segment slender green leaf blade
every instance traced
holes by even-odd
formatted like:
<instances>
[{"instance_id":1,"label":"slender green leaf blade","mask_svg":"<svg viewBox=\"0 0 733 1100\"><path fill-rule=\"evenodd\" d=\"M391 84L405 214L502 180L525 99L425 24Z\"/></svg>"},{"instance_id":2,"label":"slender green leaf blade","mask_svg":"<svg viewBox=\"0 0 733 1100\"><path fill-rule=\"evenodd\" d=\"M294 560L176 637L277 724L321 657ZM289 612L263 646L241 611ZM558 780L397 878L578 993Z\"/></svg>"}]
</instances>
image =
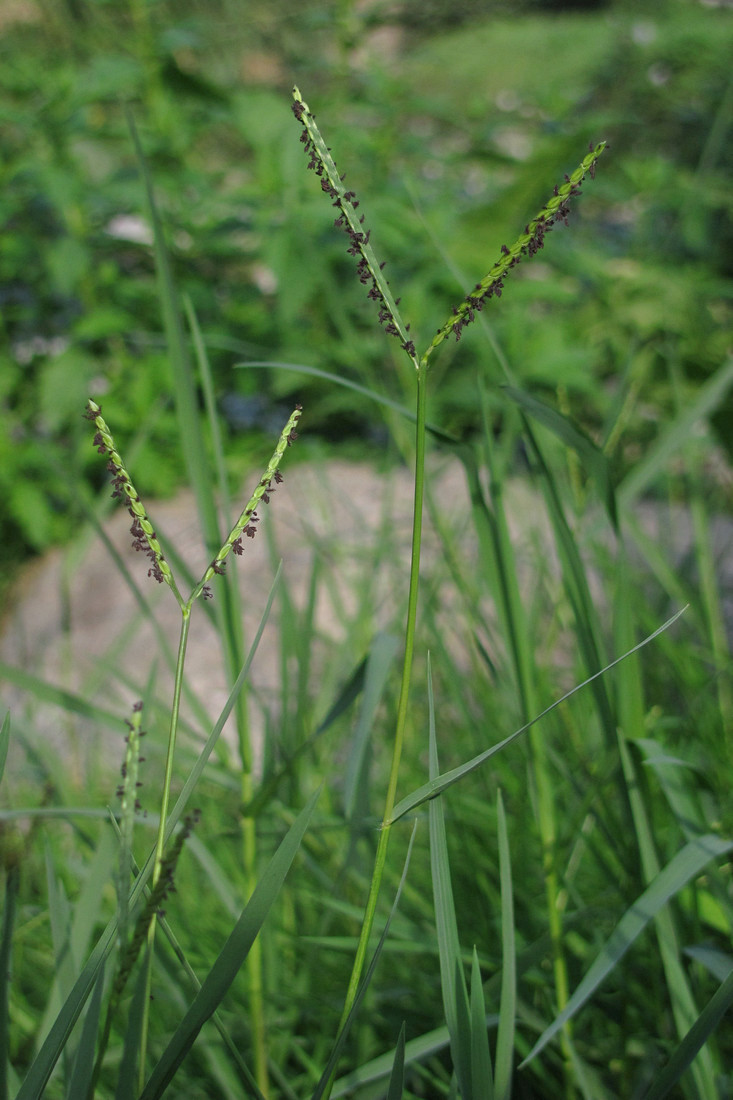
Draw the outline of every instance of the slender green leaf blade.
<instances>
[{"instance_id":1,"label":"slender green leaf blade","mask_svg":"<svg viewBox=\"0 0 733 1100\"><path fill-rule=\"evenodd\" d=\"M0 661L0 680L5 680L27 691L37 700L51 703L81 717L88 718L99 725L119 729L120 725L120 718L118 713L111 712L88 702L72 692L54 686L23 669L17 668L5 662Z\"/></svg>"},{"instance_id":2,"label":"slender green leaf blade","mask_svg":"<svg viewBox=\"0 0 733 1100\"><path fill-rule=\"evenodd\" d=\"M106 927L62 1007L29 1070L14 1100L40 1100L55 1065L94 985L99 967L114 946L117 930L117 921L114 917ZM280 576L279 569L272 585L261 620L246 661L214 726L169 816L166 832L166 843L181 817L219 737L249 670L271 609ZM135 905L150 878L153 868L153 854L151 853L136 880L130 895L130 909Z\"/></svg>"},{"instance_id":3,"label":"slender green leaf blade","mask_svg":"<svg viewBox=\"0 0 733 1100\"><path fill-rule=\"evenodd\" d=\"M451 1037L451 1048L454 1066L464 1099L471 1100L471 1072L470 1011L458 935L442 802L433 801L429 808L430 852L436 925L440 963L442 995L446 1020ZM439 772L430 661L428 658L429 743L429 765L431 777L435 778Z\"/></svg>"},{"instance_id":4,"label":"slender green leaf blade","mask_svg":"<svg viewBox=\"0 0 733 1100\"><path fill-rule=\"evenodd\" d=\"M9 991L11 976L11 952L19 889L20 875L20 866L19 861L8 867L6 874L4 905L2 919L2 933L0 937L0 1100L8 1100L9 1094L8 1086L9 1058Z\"/></svg>"},{"instance_id":5,"label":"slender green leaf blade","mask_svg":"<svg viewBox=\"0 0 733 1100\"><path fill-rule=\"evenodd\" d=\"M363 386L342 375L335 374L322 369L303 364L265 360L251 360L235 364L235 368L244 369L262 368L288 370L324 380L334 385L340 386L366 397L377 404L394 411L410 421L416 421L416 412L394 400L372 389ZM455 445L461 443L458 438L434 424L426 423L426 429L431 435L445 443Z\"/></svg>"},{"instance_id":6,"label":"slender green leaf blade","mask_svg":"<svg viewBox=\"0 0 733 1100\"><path fill-rule=\"evenodd\" d=\"M248 903L183 1020L174 1034L141 1094L140 1100L156 1100L167 1088L204 1024L212 1015L227 992L246 957L282 885L303 838L315 808L320 789L310 799L293 824L262 875Z\"/></svg>"},{"instance_id":7,"label":"slender green leaf blade","mask_svg":"<svg viewBox=\"0 0 733 1100\"><path fill-rule=\"evenodd\" d=\"M713 835L707 835L691 841L680 850L626 912L562 1012L542 1034L521 1065L525 1065L535 1057L593 994L651 920L668 901L711 860L733 850L733 842Z\"/></svg>"},{"instance_id":8,"label":"slender green leaf blade","mask_svg":"<svg viewBox=\"0 0 733 1100\"><path fill-rule=\"evenodd\" d=\"M581 460L583 467L595 482L599 496L607 510L614 529L618 530L618 517L610 460L586 433L565 415L528 393L514 386L507 385L502 388L514 402L535 420L551 430L566 446L572 448Z\"/></svg>"},{"instance_id":9,"label":"slender green leaf blade","mask_svg":"<svg viewBox=\"0 0 733 1100\"><path fill-rule=\"evenodd\" d=\"M361 711L353 738L347 764L343 798L345 815L349 818L353 816L357 803L358 792L365 779L365 771L368 758L367 749L376 711L379 705L399 644L397 636L381 633L374 638L367 662Z\"/></svg>"},{"instance_id":10,"label":"slender green leaf blade","mask_svg":"<svg viewBox=\"0 0 733 1100\"><path fill-rule=\"evenodd\" d=\"M393 1062L393 1053L387 1052L371 1060L367 1063L340 1078L335 1082L332 1094L333 1100L351 1097L360 1086L372 1084L385 1078L390 1073ZM447 1029L444 1025L407 1042L405 1049L405 1064L426 1060L442 1051L449 1045L450 1037Z\"/></svg>"},{"instance_id":11,"label":"slender green leaf blade","mask_svg":"<svg viewBox=\"0 0 733 1100\"><path fill-rule=\"evenodd\" d=\"M733 969L705 1007L669 1061L646 1094L643 1100L661 1100L676 1086L683 1074L689 1067L704 1044L717 1027L723 1017L733 1004Z\"/></svg>"},{"instance_id":12,"label":"slender green leaf blade","mask_svg":"<svg viewBox=\"0 0 733 1100\"><path fill-rule=\"evenodd\" d=\"M104 966L101 965L83 1024L81 1036L75 1058L73 1071L69 1081L67 1092L68 1100L74 1100L88 1095L93 1078L95 1062L95 1052L104 986Z\"/></svg>"},{"instance_id":13,"label":"slender green leaf blade","mask_svg":"<svg viewBox=\"0 0 733 1100\"><path fill-rule=\"evenodd\" d=\"M502 928L502 972L499 1021L496 1040L494 1090L495 1100L511 1100L517 995L516 978L516 945L511 864L506 816L500 789L497 793L497 823L501 892Z\"/></svg>"},{"instance_id":14,"label":"slender green leaf blade","mask_svg":"<svg viewBox=\"0 0 733 1100\"><path fill-rule=\"evenodd\" d=\"M391 910L375 951L347 1017L340 1031L320 1080L310 1100L320 1100L327 1093L331 1095L330 1083L348 1034L372 979L380 956L386 942L390 926L397 909L407 876L417 827L415 822L411 835L400 881Z\"/></svg>"},{"instance_id":15,"label":"slender green leaf blade","mask_svg":"<svg viewBox=\"0 0 733 1100\"><path fill-rule=\"evenodd\" d=\"M10 714L9 710L6 714L0 727L0 781L3 776L8 752L10 735Z\"/></svg>"},{"instance_id":16,"label":"slender green leaf blade","mask_svg":"<svg viewBox=\"0 0 733 1100\"><path fill-rule=\"evenodd\" d=\"M119 1073L115 1093L115 1100L135 1100L137 1093L138 1063L144 1016L145 999L148 993L147 977L148 971L148 947L137 977L134 994L130 1006Z\"/></svg>"},{"instance_id":17,"label":"slender green leaf blade","mask_svg":"<svg viewBox=\"0 0 733 1100\"><path fill-rule=\"evenodd\" d=\"M394 1061L389 1083L386 1100L402 1100L404 1085L405 1038L406 1028L403 1020L394 1056Z\"/></svg>"},{"instance_id":18,"label":"slender green leaf blade","mask_svg":"<svg viewBox=\"0 0 733 1100\"><path fill-rule=\"evenodd\" d=\"M673 422L665 427L640 461L635 464L618 488L618 501L622 512L629 510L633 503L654 481L665 467L670 458L688 444L696 423L710 416L718 407L733 383L733 358L729 358L715 374L700 386L693 401L685 407Z\"/></svg>"},{"instance_id":19,"label":"slender green leaf blade","mask_svg":"<svg viewBox=\"0 0 733 1100\"><path fill-rule=\"evenodd\" d=\"M486 1010L477 951L474 945L472 963L470 1003L471 1082L474 1096L483 1100L494 1100L494 1087L487 1029Z\"/></svg>"},{"instance_id":20,"label":"slender green leaf blade","mask_svg":"<svg viewBox=\"0 0 733 1100\"><path fill-rule=\"evenodd\" d=\"M402 800L394 808L389 824L391 824L426 801L434 799L455 783L479 767L487 760L517 739L533 725L583 688L613 668L632 654L641 649L674 623L684 613L684 607L639 643L562 696L530 721L503 740L481 753L464 764L432 779Z\"/></svg>"}]
</instances>

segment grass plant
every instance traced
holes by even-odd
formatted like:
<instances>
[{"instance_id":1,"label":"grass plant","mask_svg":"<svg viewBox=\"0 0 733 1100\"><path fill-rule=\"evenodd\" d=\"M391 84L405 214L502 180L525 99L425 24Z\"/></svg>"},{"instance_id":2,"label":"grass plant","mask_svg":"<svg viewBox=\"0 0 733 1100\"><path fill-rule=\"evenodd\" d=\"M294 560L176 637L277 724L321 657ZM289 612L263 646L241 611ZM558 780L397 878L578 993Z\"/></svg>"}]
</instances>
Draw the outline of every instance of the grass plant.
<instances>
[{"instance_id":1,"label":"grass plant","mask_svg":"<svg viewBox=\"0 0 733 1100\"><path fill-rule=\"evenodd\" d=\"M487 318L519 263L532 259L567 215L605 147L594 146L422 346L403 317L354 191L347 187L313 115L296 87L292 106L308 161L347 241L358 279L415 388L412 409L370 385L330 376L330 381L412 423L412 440L398 427L394 435L414 469L410 566L389 633L372 629L367 585L355 611L341 611L349 643L332 656L325 694L307 676L318 639L314 608L329 579L318 544L303 606L277 568L260 626L252 639L243 637L240 590L224 567L246 551L302 412L294 410L246 507L233 519L206 346L190 301L181 308L142 147L133 129L145 182L178 423L179 451L192 483L210 564L193 578L154 527L97 401L89 400L86 414L131 518L134 544L148 558L148 578L168 587L182 614L171 699L161 706L154 675L133 696L118 809L73 804L80 792L51 788L46 805L27 806L21 778L0 817L5 901L0 944L0 1097L293 1097L590 1097L679 1095L710 1100L727 1095L733 1046L719 1024L733 1001L730 815L724 801L731 777L730 678L707 511L699 494L693 496L694 552L701 567L701 595L687 589L661 547L634 529L631 505L685 443L691 411L682 406L653 451L618 485L607 450L576 420L564 390L552 405L521 386ZM483 332L501 368L502 386L477 377L475 432L458 439L429 416L433 360L470 325ZM216 620L231 691L216 721L195 705L182 712L193 605ZM274 601L281 601L281 694L268 725L262 772L258 774L251 712L257 648ZM526 567L511 531L516 468L526 462L549 532ZM429 445L461 463L471 506L457 534L430 485ZM4 665L3 677L102 727L120 718L19 668ZM419 608L425 503L441 547L445 580ZM726 362L697 399L696 420L714 414L733 374ZM16 728L29 744L23 717L11 715L0 731L0 774ZM159 785L158 813L139 819L138 783ZM211 759L229 715L234 716L236 752ZM182 754L177 735L185 724L201 734L197 753ZM691 615L680 619L679 596L691 599ZM625 429L611 422L605 440L617 440ZM707 728L698 728L695 707L704 706ZM399 823L414 818L409 840Z\"/></svg>"}]
</instances>

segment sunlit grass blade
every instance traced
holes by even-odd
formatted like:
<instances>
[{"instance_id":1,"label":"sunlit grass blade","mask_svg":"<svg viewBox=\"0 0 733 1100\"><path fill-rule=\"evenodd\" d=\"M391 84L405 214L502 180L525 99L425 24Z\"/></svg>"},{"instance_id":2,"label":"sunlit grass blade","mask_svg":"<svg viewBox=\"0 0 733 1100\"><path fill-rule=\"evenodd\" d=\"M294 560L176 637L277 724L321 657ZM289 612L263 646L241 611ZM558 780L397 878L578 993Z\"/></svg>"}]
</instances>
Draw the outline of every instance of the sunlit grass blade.
<instances>
[{"instance_id":1,"label":"sunlit grass blade","mask_svg":"<svg viewBox=\"0 0 733 1100\"><path fill-rule=\"evenodd\" d=\"M209 429L213 448L213 463L209 463L208 480L216 482L221 512L228 531L234 521L228 483L225 457L215 399L211 369L196 315L190 300L186 298L184 302L188 324L191 332L199 377L204 395ZM243 611L239 586L234 575L225 574L221 587L222 599L206 606L207 613L214 615L218 625L218 633L228 674L233 679L242 663L244 654ZM247 711L243 696L236 712L240 754L244 768L249 772L251 765ZM220 540L218 525L209 532L213 536Z\"/></svg>"},{"instance_id":2,"label":"sunlit grass blade","mask_svg":"<svg viewBox=\"0 0 733 1100\"><path fill-rule=\"evenodd\" d=\"M167 1088L205 1023L212 1016L240 969L276 898L299 848L315 808L320 789L311 797L284 838L268 865L260 876L255 890L181 1023L177 1029L149 1078L140 1096L140 1100L157 1100Z\"/></svg>"},{"instance_id":3,"label":"sunlit grass blade","mask_svg":"<svg viewBox=\"0 0 733 1100\"><path fill-rule=\"evenodd\" d=\"M494 1100L511 1100L517 1003L516 954L516 944L511 860L507 825L501 790L497 790L497 828L501 893L502 943L502 970L500 1004L494 1063Z\"/></svg>"},{"instance_id":4,"label":"sunlit grass blade","mask_svg":"<svg viewBox=\"0 0 733 1100\"><path fill-rule=\"evenodd\" d=\"M499 611L512 662L522 720L527 721L538 708L536 684L539 678L532 627L517 572L517 555L511 539L503 494L504 473L497 460L491 411L485 387L480 386L483 421L482 449L489 475L488 501L484 494L480 470L466 461L476 527L486 551L481 557L493 566L495 589L494 599ZM547 914L550 932L555 1004L562 1009L567 998L568 984L566 952L563 934L563 907L560 903L561 889L557 863L558 809L556 805L556 786L549 762L548 749L543 731L533 728L529 735L532 775L536 797L536 817L544 856L543 871Z\"/></svg>"},{"instance_id":5,"label":"sunlit grass blade","mask_svg":"<svg viewBox=\"0 0 733 1100\"><path fill-rule=\"evenodd\" d=\"M389 820L390 824L425 802L436 797L466 775L478 768L487 760L517 739L533 725L572 696L646 645L674 623L684 612L684 607L659 627L642 641L584 681L566 693L530 721L503 740L460 766L431 780L397 803Z\"/></svg>"},{"instance_id":6,"label":"sunlit grass blade","mask_svg":"<svg viewBox=\"0 0 733 1100\"><path fill-rule=\"evenodd\" d=\"M488 471L491 506L487 501L482 484L480 464L473 452L464 449L460 455L466 473L471 501L474 525L479 542L481 566L499 615L503 638L508 649L515 678L521 718L528 719L536 708L533 685L536 678L529 631L526 627L526 617L521 597L516 567L516 557L509 531L503 493L504 483L503 472L499 470L494 451L493 434L488 395L480 385L481 408L483 422L482 453Z\"/></svg>"},{"instance_id":7,"label":"sunlit grass blade","mask_svg":"<svg viewBox=\"0 0 733 1100\"><path fill-rule=\"evenodd\" d=\"M571 997L565 1009L542 1034L523 1062L523 1066L537 1056L563 1026L590 998L662 907L711 861L733 850L733 842L713 835L706 835L689 842L670 861L650 885L629 908L620 921Z\"/></svg>"},{"instance_id":8,"label":"sunlit grass blade","mask_svg":"<svg viewBox=\"0 0 733 1100\"><path fill-rule=\"evenodd\" d=\"M689 1068L709 1037L713 1034L721 1021L733 1004L733 969L729 974L700 1014L652 1086L644 1096L644 1100L663 1100L678 1083L683 1074Z\"/></svg>"},{"instance_id":9,"label":"sunlit grass blade","mask_svg":"<svg viewBox=\"0 0 733 1100\"><path fill-rule=\"evenodd\" d=\"M468 1100L474 1096L472 1085L471 1014L463 970L451 879L442 801L434 800L429 807L430 857L444 1011L451 1039L451 1047L454 1069L462 1095ZM429 657L427 671L429 711L429 769L432 780L439 774L432 679Z\"/></svg>"},{"instance_id":10,"label":"sunlit grass blade","mask_svg":"<svg viewBox=\"0 0 733 1100\"><path fill-rule=\"evenodd\" d=\"M395 1050L393 1067L386 1096L386 1100L402 1100L404 1085L405 1036L405 1024L403 1021L400 1031L397 1044Z\"/></svg>"}]
</instances>

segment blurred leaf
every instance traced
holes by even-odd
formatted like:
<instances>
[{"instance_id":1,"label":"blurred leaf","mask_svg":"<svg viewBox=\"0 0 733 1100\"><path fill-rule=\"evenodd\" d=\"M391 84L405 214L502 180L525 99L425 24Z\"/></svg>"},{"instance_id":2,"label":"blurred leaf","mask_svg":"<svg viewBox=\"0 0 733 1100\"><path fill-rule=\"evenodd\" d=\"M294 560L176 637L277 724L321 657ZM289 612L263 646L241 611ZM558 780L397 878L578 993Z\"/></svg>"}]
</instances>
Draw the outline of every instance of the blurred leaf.
<instances>
[{"instance_id":1,"label":"blurred leaf","mask_svg":"<svg viewBox=\"0 0 733 1100\"><path fill-rule=\"evenodd\" d=\"M380 938L347 1017L340 1029L329 1058L317 1086L312 1095L311 1100L320 1100L326 1092L331 1093L331 1081L350 1030L371 982L388 935L406 880L418 823L414 822L400 880L391 909ZM341 1095L340 1091L334 1095Z\"/></svg>"},{"instance_id":2,"label":"blurred leaf","mask_svg":"<svg viewBox=\"0 0 733 1100\"><path fill-rule=\"evenodd\" d=\"M361 710L351 742L346 768L343 800L345 817L352 818L358 805L366 812L366 798L359 795L360 790L364 796L368 775L368 747L376 712L379 705L400 644L399 640L395 635L380 633L374 638L367 661Z\"/></svg>"},{"instance_id":3,"label":"blurred leaf","mask_svg":"<svg viewBox=\"0 0 733 1100\"><path fill-rule=\"evenodd\" d=\"M55 433L73 421L77 421L80 415L79 410L84 408L88 397L90 384L97 368L94 360L77 348L70 349L48 361L41 372L39 382L39 412L45 429Z\"/></svg>"},{"instance_id":4,"label":"blurred leaf","mask_svg":"<svg viewBox=\"0 0 733 1100\"><path fill-rule=\"evenodd\" d=\"M542 1034L522 1063L522 1067L535 1057L595 992L647 925L669 900L673 897L712 860L733 850L733 842L713 835L706 835L691 841L673 857L650 885L626 912L563 1010Z\"/></svg>"},{"instance_id":5,"label":"blurred leaf","mask_svg":"<svg viewBox=\"0 0 733 1100\"><path fill-rule=\"evenodd\" d=\"M429 808L430 840L430 855L443 1003L446 1020L451 1039L451 1049L454 1069L462 1095L466 1100L479 1099L472 1087L471 1013L462 965L450 871L442 801L433 800ZM431 780L435 780L439 772L430 661L428 656L427 678L429 705L429 767Z\"/></svg>"},{"instance_id":6,"label":"blurred leaf","mask_svg":"<svg viewBox=\"0 0 733 1100\"><path fill-rule=\"evenodd\" d=\"M701 1013L661 1073L644 1096L644 1100L661 1100L674 1088L718 1025L733 1003L733 969L731 971Z\"/></svg>"},{"instance_id":7,"label":"blurred leaf","mask_svg":"<svg viewBox=\"0 0 733 1100\"><path fill-rule=\"evenodd\" d=\"M10 733L10 712L7 711L0 727L0 782L3 776L9 747Z\"/></svg>"},{"instance_id":8,"label":"blurred leaf","mask_svg":"<svg viewBox=\"0 0 733 1100\"><path fill-rule=\"evenodd\" d=\"M200 1030L216 1009L239 971L275 900L300 845L313 813L321 790L317 790L312 796L291 827L268 865L260 876L256 888L183 1020L177 1029L149 1078L140 1096L140 1100L154 1100L162 1095L193 1045Z\"/></svg>"},{"instance_id":9,"label":"blurred leaf","mask_svg":"<svg viewBox=\"0 0 733 1100\"><path fill-rule=\"evenodd\" d=\"M92 1084L95 1061L95 1053L103 992L104 992L104 965L99 970L98 977L86 1012L66 1095L69 1100L88 1096Z\"/></svg>"},{"instance_id":10,"label":"blurred leaf","mask_svg":"<svg viewBox=\"0 0 733 1100\"><path fill-rule=\"evenodd\" d=\"M138 1065L143 1022L145 1014L145 1001L149 991L147 981L149 946L140 966L131 1003L130 1004L120 1066L115 1093L115 1100L135 1100L138 1093Z\"/></svg>"},{"instance_id":11,"label":"blurred leaf","mask_svg":"<svg viewBox=\"0 0 733 1100\"><path fill-rule=\"evenodd\" d=\"M405 1024L403 1020L394 1055L394 1062L387 1092L386 1100L402 1100L404 1084L405 1035Z\"/></svg>"},{"instance_id":12,"label":"blurred leaf","mask_svg":"<svg viewBox=\"0 0 733 1100\"><path fill-rule=\"evenodd\" d=\"M487 1029L487 1017L478 954L474 945L472 960L470 999L470 1037L471 1059L471 1078L474 1096L491 1100L495 1097Z\"/></svg>"},{"instance_id":13,"label":"blurred leaf","mask_svg":"<svg viewBox=\"0 0 733 1100\"><path fill-rule=\"evenodd\" d=\"M573 449L581 460L584 469L595 482L599 496L607 510L614 529L618 530L618 521L615 496L610 464L608 458L588 436L565 415L531 395L513 386L507 385L503 388L510 398L534 419L548 428L567 446Z\"/></svg>"},{"instance_id":14,"label":"blurred leaf","mask_svg":"<svg viewBox=\"0 0 733 1100\"><path fill-rule=\"evenodd\" d=\"M502 971L499 1019L496 1043L494 1085L495 1100L511 1100L517 1006L516 940L511 863L508 833L502 795L500 788L497 792L497 826L501 891L502 947Z\"/></svg>"},{"instance_id":15,"label":"blurred leaf","mask_svg":"<svg viewBox=\"0 0 733 1100\"><path fill-rule=\"evenodd\" d=\"M576 693L646 645L675 622L685 612L683 608L637 645L562 696L529 722L501 741L462 765L442 775L437 776L403 799L395 806L389 824L393 823L410 811L424 802L435 798L459 780L480 766L492 756L513 742L534 724Z\"/></svg>"},{"instance_id":16,"label":"blurred leaf","mask_svg":"<svg viewBox=\"0 0 733 1100\"><path fill-rule=\"evenodd\" d=\"M333 1100L351 1097L358 1086L367 1085L384 1079L390 1073L394 1063L394 1055L390 1052L377 1057L340 1078L336 1081L332 1094ZM405 1064L419 1061L426 1061L449 1046L450 1038L447 1028L443 1026L407 1042L405 1049Z\"/></svg>"},{"instance_id":17,"label":"blurred leaf","mask_svg":"<svg viewBox=\"0 0 733 1100\"><path fill-rule=\"evenodd\" d=\"M5 881L4 902L0 935L0 1100L9 1100L10 1039L10 1021L9 1004L11 972L12 946L19 890L20 868L20 861L10 862L5 852Z\"/></svg>"},{"instance_id":18,"label":"blurred leaf","mask_svg":"<svg viewBox=\"0 0 733 1100\"><path fill-rule=\"evenodd\" d=\"M696 422L712 415L717 409L733 383L733 358L729 358L700 388L695 398L672 423L661 428L658 435L641 460L624 479L617 490L621 512L629 510L640 495L650 487L665 467L671 457L682 450L691 438Z\"/></svg>"}]
</instances>

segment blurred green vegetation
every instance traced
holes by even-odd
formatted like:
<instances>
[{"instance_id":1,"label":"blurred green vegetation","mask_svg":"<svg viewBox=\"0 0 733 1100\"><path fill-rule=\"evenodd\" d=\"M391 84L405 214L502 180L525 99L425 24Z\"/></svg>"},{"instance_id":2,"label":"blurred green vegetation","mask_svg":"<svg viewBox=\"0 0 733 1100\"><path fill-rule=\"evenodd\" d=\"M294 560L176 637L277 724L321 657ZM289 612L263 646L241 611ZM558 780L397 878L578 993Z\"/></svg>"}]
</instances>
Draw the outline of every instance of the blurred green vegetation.
<instances>
[{"instance_id":1,"label":"blurred green vegetation","mask_svg":"<svg viewBox=\"0 0 733 1100\"><path fill-rule=\"evenodd\" d=\"M269 432L295 398L307 406L307 436L369 447L379 430L377 407L297 371L236 370L244 360L307 364L361 380L395 398L411 386L377 324L314 177L307 171L289 105L295 81L326 126L361 203L405 314L423 343L461 292L483 275L509 232L519 232L544 199L548 182L573 169L592 140L608 139L612 149L578 207L571 233L557 231L541 262L511 276L515 286L488 320L524 385L573 411L600 442L621 407L628 427L615 457L623 469L657 433L667 414L719 366L732 343L732 203L730 190L733 26L725 9L684 0L664 4L540 5L348 2L96 2L50 0L8 6L0 18L0 141L2 148L0 279L0 500L4 567L69 535L79 507L69 484L80 471L92 482L101 476L82 429L81 412L87 393L114 404L119 438L136 441L135 468L142 493L168 494L185 476L171 421L174 415L143 188L124 109L131 107L156 187L180 290L190 297L207 341L236 476L258 427ZM490 387L499 381L494 354L482 334L473 330L441 355L431 417L458 435L474 428L477 372ZM730 448L731 401L716 414L721 437Z\"/></svg>"}]
</instances>

